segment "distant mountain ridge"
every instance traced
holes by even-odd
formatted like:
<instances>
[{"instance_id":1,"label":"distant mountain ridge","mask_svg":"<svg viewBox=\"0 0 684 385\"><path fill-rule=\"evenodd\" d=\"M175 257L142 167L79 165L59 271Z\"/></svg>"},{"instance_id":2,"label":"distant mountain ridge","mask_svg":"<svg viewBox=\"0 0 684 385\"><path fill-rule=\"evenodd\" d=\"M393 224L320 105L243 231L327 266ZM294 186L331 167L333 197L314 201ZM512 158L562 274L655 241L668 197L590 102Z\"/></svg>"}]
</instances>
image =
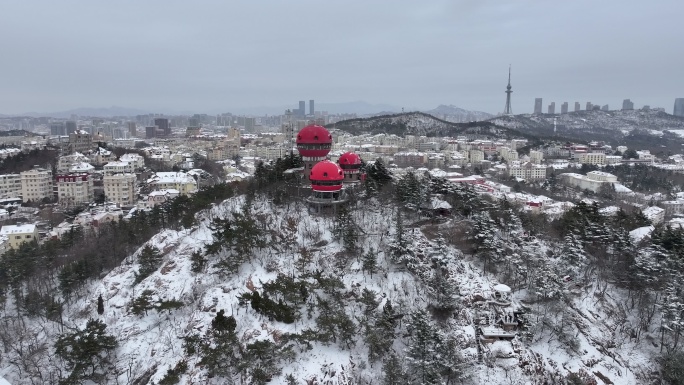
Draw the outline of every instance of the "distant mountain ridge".
<instances>
[{"instance_id":1,"label":"distant mountain ridge","mask_svg":"<svg viewBox=\"0 0 684 385\"><path fill-rule=\"evenodd\" d=\"M424 111L423 112L451 122L466 122L487 120L495 116L485 112L468 110L452 105L440 105L432 110Z\"/></svg>"},{"instance_id":2,"label":"distant mountain ridge","mask_svg":"<svg viewBox=\"0 0 684 385\"><path fill-rule=\"evenodd\" d=\"M37 112L29 112L21 114L15 116L43 117L46 116L57 118L68 118L72 115L94 117L104 117L127 116L131 116L149 114L150 112L138 109L116 106L112 106L107 108L79 108L67 110L47 113Z\"/></svg>"},{"instance_id":3,"label":"distant mountain ridge","mask_svg":"<svg viewBox=\"0 0 684 385\"><path fill-rule=\"evenodd\" d=\"M374 104L363 101L351 101L353 102L331 103L315 103L314 107L315 111L325 111L331 114L347 114L367 115L376 114L381 111L392 112L401 112L401 107L384 104ZM294 103L291 105L271 106L267 106L240 108L232 108L230 109L234 114L255 115L282 115L286 109L292 110L299 107ZM309 112L309 100L305 100L305 105L307 113Z\"/></svg>"},{"instance_id":4,"label":"distant mountain ridge","mask_svg":"<svg viewBox=\"0 0 684 385\"><path fill-rule=\"evenodd\" d=\"M201 113L216 114L228 112L239 115L281 115L288 109L293 110L298 106L294 103L290 105L245 107L241 108L233 108L229 106L221 110L213 109L206 111L199 110L192 112L186 110L180 111L153 111L117 106L94 108L87 107L53 112L39 112L33 111L20 114L0 114L0 117L10 117L15 116L69 118L73 115L88 117L107 117L146 115L152 113L163 113L167 115L191 115L195 113ZM331 114L356 114L360 116L373 116L382 115L419 110L412 107L400 107L383 103L376 104L363 101L352 101L337 103L315 103L315 111L325 111ZM468 110L452 105L443 104L433 109L422 111L444 120L452 122L461 122L480 121L492 118L494 115L485 112ZM309 112L309 100L305 101L307 113Z\"/></svg>"}]
</instances>

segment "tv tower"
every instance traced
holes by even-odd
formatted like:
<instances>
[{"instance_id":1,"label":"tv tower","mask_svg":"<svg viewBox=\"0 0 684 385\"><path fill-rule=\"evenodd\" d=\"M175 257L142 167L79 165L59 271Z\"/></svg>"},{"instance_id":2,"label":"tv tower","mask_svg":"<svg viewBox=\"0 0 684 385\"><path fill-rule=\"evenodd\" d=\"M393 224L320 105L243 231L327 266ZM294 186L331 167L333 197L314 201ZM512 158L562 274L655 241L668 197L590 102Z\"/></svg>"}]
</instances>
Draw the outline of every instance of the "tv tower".
<instances>
[{"instance_id":1,"label":"tv tower","mask_svg":"<svg viewBox=\"0 0 684 385\"><path fill-rule=\"evenodd\" d=\"M508 84L506 88L507 89L505 92L507 95L506 100L506 104L504 112L505 115L512 115L511 102L511 93L514 92L510 89L512 89L510 81L511 69L510 64L509 66L509 73Z\"/></svg>"}]
</instances>

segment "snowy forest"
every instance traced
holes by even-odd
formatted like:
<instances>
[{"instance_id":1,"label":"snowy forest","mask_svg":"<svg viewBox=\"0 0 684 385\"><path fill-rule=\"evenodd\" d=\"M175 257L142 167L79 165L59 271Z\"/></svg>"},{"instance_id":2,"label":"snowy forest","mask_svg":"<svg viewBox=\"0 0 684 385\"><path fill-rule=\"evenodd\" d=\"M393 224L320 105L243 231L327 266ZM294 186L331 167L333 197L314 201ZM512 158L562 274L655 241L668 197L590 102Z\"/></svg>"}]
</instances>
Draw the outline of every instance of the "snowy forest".
<instances>
[{"instance_id":1,"label":"snowy forest","mask_svg":"<svg viewBox=\"0 0 684 385\"><path fill-rule=\"evenodd\" d=\"M33 384L304 384L308 385L397 384L684 384L684 356L681 337L684 326L684 230L657 225L651 236L635 241L629 232L650 223L640 212L619 211L614 217L600 214L598 205L581 202L555 218L527 211L513 202L498 200L442 178L410 171L393 174L380 160L364 165L367 181L351 190L348 202L334 207L313 207L304 200L310 192L300 174L285 172L300 165L298 156L258 165L254 178L247 181L206 187L191 197L181 197L89 232L76 228L63 238L8 251L0 260L0 375L14 385Z\"/></svg>"}]
</instances>

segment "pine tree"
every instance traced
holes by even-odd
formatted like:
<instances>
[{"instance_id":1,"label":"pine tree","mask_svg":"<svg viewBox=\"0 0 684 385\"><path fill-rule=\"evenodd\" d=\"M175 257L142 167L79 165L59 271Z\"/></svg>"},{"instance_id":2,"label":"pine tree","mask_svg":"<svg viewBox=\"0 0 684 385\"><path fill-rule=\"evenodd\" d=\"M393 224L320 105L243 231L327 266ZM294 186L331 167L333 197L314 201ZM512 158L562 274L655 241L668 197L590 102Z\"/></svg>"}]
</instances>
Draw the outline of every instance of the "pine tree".
<instances>
[{"instance_id":1,"label":"pine tree","mask_svg":"<svg viewBox=\"0 0 684 385\"><path fill-rule=\"evenodd\" d=\"M55 353L66 362L66 368L71 371L69 376L60 380L60 384L72 384L87 381L101 382L105 376L108 370L107 366L110 365L109 354L117 345L116 337L106 334L106 326L102 321L90 319L83 330L77 330L76 332L62 335L58 338L55 344Z\"/></svg>"},{"instance_id":2,"label":"pine tree","mask_svg":"<svg viewBox=\"0 0 684 385\"><path fill-rule=\"evenodd\" d=\"M371 248L367 253L363 254L362 259L362 267L363 271L369 274L372 279L373 274L377 271L378 265L377 257L377 253Z\"/></svg>"},{"instance_id":3,"label":"pine tree","mask_svg":"<svg viewBox=\"0 0 684 385\"><path fill-rule=\"evenodd\" d=\"M411 171L409 171L402 176L397 183L397 194L400 202L404 203L408 208L415 209L419 209L423 203L429 201L429 190L425 189L422 180Z\"/></svg>"},{"instance_id":4,"label":"pine tree","mask_svg":"<svg viewBox=\"0 0 684 385\"><path fill-rule=\"evenodd\" d=\"M205 266L206 266L207 260L205 256L203 255L201 250L197 250L191 254L191 271L195 273L199 273L203 271Z\"/></svg>"},{"instance_id":5,"label":"pine tree","mask_svg":"<svg viewBox=\"0 0 684 385\"><path fill-rule=\"evenodd\" d=\"M488 264L491 262L498 262L502 260L503 248L502 240L498 236L496 226L489 214L487 211L473 215L473 235L476 247L476 254L484 260L484 270L487 271Z\"/></svg>"},{"instance_id":6,"label":"pine tree","mask_svg":"<svg viewBox=\"0 0 684 385\"><path fill-rule=\"evenodd\" d=\"M170 299L172 300L162 300L158 302L156 306L154 306L157 311L159 312L168 311L168 314L170 314L172 310L180 308L184 306L184 302L174 299Z\"/></svg>"},{"instance_id":7,"label":"pine tree","mask_svg":"<svg viewBox=\"0 0 684 385\"><path fill-rule=\"evenodd\" d=\"M375 310L379 304L379 301L376 299L377 293L365 287L362 291L361 297L358 301L365 305L364 312L366 317L370 316Z\"/></svg>"},{"instance_id":8,"label":"pine tree","mask_svg":"<svg viewBox=\"0 0 684 385\"><path fill-rule=\"evenodd\" d=\"M445 312L451 312L457 309L459 294L456 285L448 279L448 275L444 272L442 268L438 268L434 270L432 282L431 280L429 287L429 291L431 298L430 304L437 310Z\"/></svg>"},{"instance_id":9,"label":"pine tree","mask_svg":"<svg viewBox=\"0 0 684 385\"><path fill-rule=\"evenodd\" d=\"M139 283L153 273L160 267L162 260L162 256L157 248L152 246L146 245L140 253L139 258L139 262L140 266L137 273L135 275L135 284Z\"/></svg>"},{"instance_id":10,"label":"pine tree","mask_svg":"<svg viewBox=\"0 0 684 385\"><path fill-rule=\"evenodd\" d=\"M395 339L396 335L395 331L398 317L392 308L391 301L387 300L383 306L382 312L368 320L365 324L365 341L369 349L369 361L375 361L385 356L390 351Z\"/></svg>"},{"instance_id":11,"label":"pine tree","mask_svg":"<svg viewBox=\"0 0 684 385\"><path fill-rule=\"evenodd\" d=\"M290 373L285 376L286 385L298 385L297 381L293 374Z\"/></svg>"},{"instance_id":12,"label":"pine tree","mask_svg":"<svg viewBox=\"0 0 684 385\"><path fill-rule=\"evenodd\" d=\"M439 353L440 345L442 342L440 334L436 328L430 321L426 312L421 309L412 313L408 328L410 335L406 352L406 359L409 365L410 371L409 370L411 384L418 385L426 385L441 384L441 379L440 372L442 364L440 360Z\"/></svg>"},{"instance_id":13,"label":"pine tree","mask_svg":"<svg viewBox=\"0 0 684 385\"><path fill-rule=\"evenodd\" d=\"M561 274L567 274L574 278L576 278L585 265L586 256L584 250L584 248L577 234L573 233L569 233L565 237L560 257L561 261Z\"/></svg>"},{"instance_id":14,"label":"pine tree","mask_svg":"<svg viewBox=\"0 0 684 385\"><path fill-rule=\"evenodd\" d=\"M367 176L369 180L376 182L380 185L382 185L392 180L392 175L390 171L386 167L383 160L381 158L377 158L373 163L367 166Z\"/></svg>"},{"instance_id":15,"label":"pine tree","mask_svg":"<svg viewBox=\"0 0 684 385\"><path fill-rule=\"evenodd\" d=\"M139 316L143 314L147 315L147 311L153 308L152 296L155 292L146 288L139 297L132 301L131 308L132 313Z\"/></svg>"},{"instance_id":16,"label":"pine tree","mask_svg":"<svg viewBox=\"0 0 684 385\"><path fill-rule=\"evenodd\" d=\"M213 319L211 324L212 328L216 333L221 334L226 332L230 334L233 334L237 325L235 318L232 316L225 317L225 312L222 308L217 314L215 318Z\"/></svg>"},{"instance_id":17,"label":"pine tree","mask_svg":"<svg viewBox=\"0 0 684 385\"><path fill-rule=\"evenodd\" d=\"M358 241L359 235L358 226L355 222L347 206L343 205L337 209L337 215L335 223L335 233L338 239L341 240L345 251L350 254L355 254L358 249Z\"/></svg>"},{"instance_id":18,"label":"pine tree","mask_svg":"<svg viewBox=\"0 0 684 385\"><path fill-rule=\"evenodd\" d=\"M398 264L408 264L412 258L413 254L409 247L409 240L406 234L403 223L403 214L401 208L398 206L395 218L394 234L394 238L390 246L392 261Z\"/></svg>"},{"instance_id":19,"label":"pine tree","mask_svg":"<svg viewBox=\"0 0 684 385\"><path fill-rule=\"evenodd\" d=\"M445 337L438 345L437 350L443 377L446 377L447 384L453 383L457 380L462 381L467 377L467 373L466 362L459 352L460 348L457 342L454 338Z\"/></svg>"},{"instance_id":20,"label":"pine tree","mask_svg":"<svg viewBox=\"0 0 684 385\"><path fill-rule=\"evenodd\" d=\"M104 304L103 299L101 295L98 296L97 305L97 311L98 315L102 315L104 312Z\"/></svg>"},{"instance_id":21,"label":"pine tree","mask_svg":"<svg viewBox=\"0 0 684 385\"><path fill-rule=\"evenodd\" d=\"M407 376L402 366L399 358L396 353L392 352L383 363L383 385L405 385L407 382Z\"/></svg>"}]
</instances>

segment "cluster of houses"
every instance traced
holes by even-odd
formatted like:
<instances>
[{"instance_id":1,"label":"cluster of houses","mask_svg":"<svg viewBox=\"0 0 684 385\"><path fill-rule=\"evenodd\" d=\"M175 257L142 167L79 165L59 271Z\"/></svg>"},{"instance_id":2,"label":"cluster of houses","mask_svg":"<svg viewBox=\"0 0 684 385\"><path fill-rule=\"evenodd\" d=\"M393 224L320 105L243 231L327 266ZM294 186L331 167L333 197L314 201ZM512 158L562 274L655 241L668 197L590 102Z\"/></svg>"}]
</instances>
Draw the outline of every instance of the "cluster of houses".
<instances>
[{"instance_id":1,"label":"cluster of houses","mask_svg":"<svg viewBox=\"0 0 684 385\"><path fill-rule=\"evenodd\" d=\"M64 209L81 207L88 209L77 216L72 223L62 223L48 232L39 230L35 223L3 226L0 232L0 252L17 247L22 243L38 240L42 237L59 237L74 226L95 229L107 222L118 221L124 214L124 210L137 209L149 209L181 195L190 196L198 190L198 176L205 172L201 170L166 172L151 172L146 169L144 157L136 153L126 153L117 159L109 150L98 148L84 154L77 152L59 157L54 174L52 169L35 166L29 170L14 174L0 175L0 199L12 204L13 211L11 215L7 209L0 209L0 220L15 219L19 222L35 220L35 217L19 218L21 204L56 203L57 207ZM94 205L98 196L106 203L102 205Z\"/></svg>"}]
</instances>

